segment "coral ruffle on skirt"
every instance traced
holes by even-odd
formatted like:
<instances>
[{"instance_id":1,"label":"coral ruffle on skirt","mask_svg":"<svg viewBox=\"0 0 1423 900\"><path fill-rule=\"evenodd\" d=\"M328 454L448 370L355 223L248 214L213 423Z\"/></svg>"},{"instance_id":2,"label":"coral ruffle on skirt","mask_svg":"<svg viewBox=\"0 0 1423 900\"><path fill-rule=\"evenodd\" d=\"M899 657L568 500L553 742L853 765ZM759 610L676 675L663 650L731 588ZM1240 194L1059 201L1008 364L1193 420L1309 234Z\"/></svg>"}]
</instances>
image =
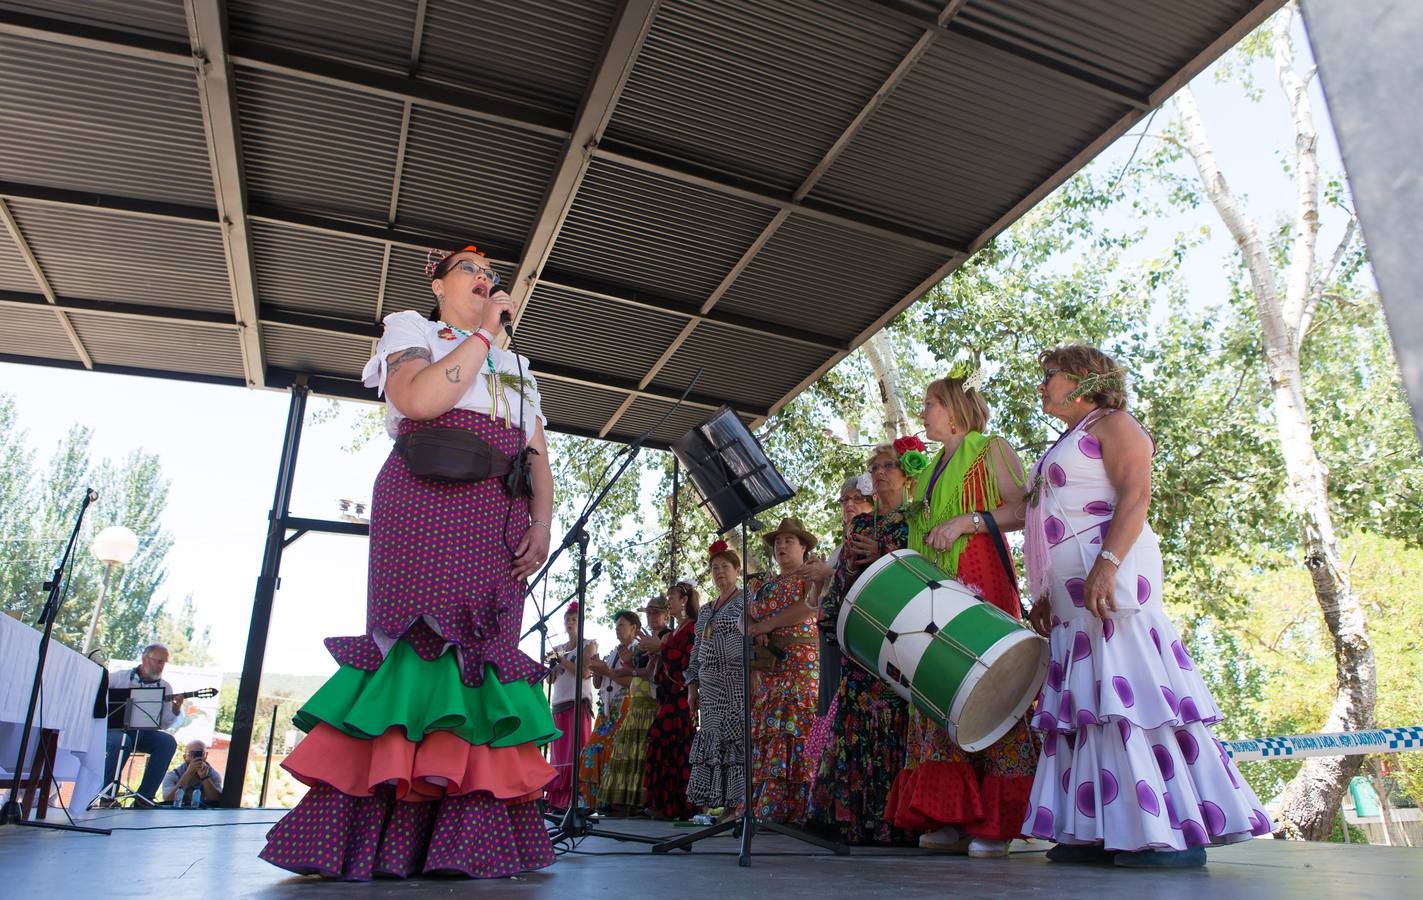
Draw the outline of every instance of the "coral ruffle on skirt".
<instances>
[{"instance_id":1,"label":"coral ruffle on skirt","mask_svg":"<svg viewBox=\"0 0 1423 900\"><path fill-rule=\"evenodd\" d=\"M1083 617L1056 623L1050 638L1051 663L1033 723L1045 735L1023 833L1068 844L1102 843L1111 850L1172 849L1229 843L1271 833L1271 824L1256 797L1207 726L1222 717L1174 628L1164 614L1150 607L1118 620Z\"/></svg>"}]
</instances>

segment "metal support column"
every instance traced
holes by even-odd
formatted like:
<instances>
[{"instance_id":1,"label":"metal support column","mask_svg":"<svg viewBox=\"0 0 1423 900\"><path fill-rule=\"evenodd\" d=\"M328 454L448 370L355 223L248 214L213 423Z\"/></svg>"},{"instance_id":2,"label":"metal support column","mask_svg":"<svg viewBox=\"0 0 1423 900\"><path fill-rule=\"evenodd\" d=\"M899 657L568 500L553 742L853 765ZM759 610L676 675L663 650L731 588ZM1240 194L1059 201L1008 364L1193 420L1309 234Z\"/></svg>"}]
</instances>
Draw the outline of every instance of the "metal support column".
<instances>
[{"instance_id":1,"label":"metal support column","mask_svg":"<svg viewBox=\"0 0 1423 900\"><path fill-rule=\"evenodd\" d=\"M257 581L224 781L221 805L228 808L240 808L274 599L285 541L290 502L307 399L309 390L304 383L291 387L291 397L272 508L269 514L269 527L261 571Z\"/></svg>"}]
</instances>

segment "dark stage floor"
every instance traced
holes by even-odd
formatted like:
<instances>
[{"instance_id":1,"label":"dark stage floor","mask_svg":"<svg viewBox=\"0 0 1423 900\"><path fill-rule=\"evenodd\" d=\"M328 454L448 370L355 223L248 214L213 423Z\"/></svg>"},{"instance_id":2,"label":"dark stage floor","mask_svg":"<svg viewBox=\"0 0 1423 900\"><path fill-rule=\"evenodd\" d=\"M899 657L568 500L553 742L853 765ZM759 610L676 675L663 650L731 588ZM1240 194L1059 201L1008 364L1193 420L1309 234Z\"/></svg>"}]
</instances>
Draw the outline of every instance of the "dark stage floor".
<instances>
[{"instance_id":1,"label":"dark stage floor","mask_svg":"<svg viewBox=\"0 0 1423 900\"><path fill-rule=\"evenodd\" d=\"M550 868L520 878L497 881L434 879L349 884L294 877L257 859L267 824L280 816L280 810L180 811L118 811L90 818L87 823L126 829L107 837L10 827L0 830L0 897L52 900L117 898L342 897L419 897L457 894L499 897L711 898L762 897L774 900L838 897L1093 897L1138 900L1216 900L1239 897L1385 898L1389 900L1423 896L1423 850L1335 844L1305 844L1258 840L1213 851L1206 869L1172 872L1145 872L1048 864L1043 856L1046 844L1014 844L1030 848L1004 860L975 860L903 850L860 850L840 858L764 831L754 843L759 853L748 869L736 866L737 841L724 835L698 843L693 851L652 856L643 846L590 837ZM679 835L689 830L647 821L615 821L609 826L633 833ZM179 830L162 826L199 824L212 826Z\"/></svg>"}]
</instances>

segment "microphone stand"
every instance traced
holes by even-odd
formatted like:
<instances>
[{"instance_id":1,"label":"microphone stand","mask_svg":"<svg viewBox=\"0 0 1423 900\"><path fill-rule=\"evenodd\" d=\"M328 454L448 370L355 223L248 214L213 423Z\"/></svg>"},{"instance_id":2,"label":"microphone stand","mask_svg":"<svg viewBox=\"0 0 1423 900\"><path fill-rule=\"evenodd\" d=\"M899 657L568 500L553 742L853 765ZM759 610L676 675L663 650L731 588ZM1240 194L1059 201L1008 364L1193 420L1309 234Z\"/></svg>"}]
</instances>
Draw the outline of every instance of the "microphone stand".
<instances>
[{"instance_id":1,"label":"microphone stand","mask_svg":"<svg viewBox=\"0 0 1423 900\"><path fill-rule=\"evenodd\" d=\"M62 558L54 570L50 580L43 585L48 594L37 624L43 624L44 628L38 648L38 657L23 728L20 734L18 755L14 769L10 799L0 809L0 826L13 825L95 834L110 835L110 829L25 819L19 799L30 730L34 722L51 635L63 598L62 586L65 569L69 564L85 514L98 495L95 491L86 488L85 495ZM40 803L48 804L49 797L38 798Z\"/></svg>"},{"instance_id":2,"label":"microphone stand","mask_svg":"<svg viewBox=\"0 0 1423 900\"><path fill-rule=\"evenodd\" d=\"M582 513L566 534L558 549L551 555L539 577L546 577L549 568L563 551L573 546L577 547L577 589L569 599L576 596L578 601L575 641L575 669L571 676L575 678L572 768L569 802L561 817L549 815L550 821L558 821L558 827L549 834L552 842L591 836L606 837L621 841L658 845L664 839L602 829L595 826L588 809L580 804L580 774L583 745L581 722L584 684L586 592L589 581L587 569L587 552L589 537L586 528L593 512L611 491L638 455L647 435L643 435L629 447L621 464L604 487L585 507ZM555 610L549 610L534 627L546 632L546 622Z\"/></svg>"}]
</instances>

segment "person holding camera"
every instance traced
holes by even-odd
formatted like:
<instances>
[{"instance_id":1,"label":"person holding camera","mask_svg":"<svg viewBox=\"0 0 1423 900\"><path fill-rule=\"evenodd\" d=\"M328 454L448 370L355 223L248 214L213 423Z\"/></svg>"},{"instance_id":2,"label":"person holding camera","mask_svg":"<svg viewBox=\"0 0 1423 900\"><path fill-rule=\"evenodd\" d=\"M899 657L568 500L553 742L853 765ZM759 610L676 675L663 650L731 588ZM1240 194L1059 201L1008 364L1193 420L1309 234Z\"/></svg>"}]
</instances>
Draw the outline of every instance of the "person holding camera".
<instances>
[{"instance_id":1,"label":"person holding camera","mask_svg":"<svg viewBox=\"0 0 1423 900\"><path fill-rule=\"evenodd\" d=\"M202 740L194 740L187 745L183 763L165 775L159 793L161 800L165 803L170 803L176 808L186 807L193 808L216 804L220 798L222 787L221 775L210 765L206 757L206 746Z\"/></svg>"}]
</instances>

